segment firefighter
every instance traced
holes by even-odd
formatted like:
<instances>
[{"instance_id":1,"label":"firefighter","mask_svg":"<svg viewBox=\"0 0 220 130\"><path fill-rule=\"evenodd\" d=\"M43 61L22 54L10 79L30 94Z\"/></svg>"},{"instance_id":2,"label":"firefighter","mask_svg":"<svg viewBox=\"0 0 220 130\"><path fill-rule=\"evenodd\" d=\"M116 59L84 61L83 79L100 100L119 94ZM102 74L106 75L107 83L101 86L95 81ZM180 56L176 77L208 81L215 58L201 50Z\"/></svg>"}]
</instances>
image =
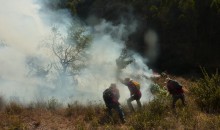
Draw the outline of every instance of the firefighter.
<instances>
[{"instance_id":1,"label":"firefighter","mask_svg":"<svg viewBox=\"0 0 220 130\"><path fill-rule=\"evenodd\" d=\"M140 100L140 99L142 95L140 89L140 84L137 82L129 78L125 78L124 80L120 79L121 83L122 83L127 86L130 92L130 97L127 101L128 106L131 111L133 112L135 111L133 107L131 102L135 100L136 100L137 104L139 108L139 110L142 106Z\"/></svg>"},{"instance_id":2,"label":"firefighter","mask_svg":"<svg viewBox=\"0 0 220 130\"><path fill-rule=\"evenodd\" d=\"M109 88L106 89L103 93L103 98L108 111L109 115L112 116L112 109L115 109L117 111L122 122L123 123L125 123L125 120L124 113L121 107L119 102L118 101L120 97L119 90L117 88L116 84L111 84Z\"/></svg>"},{"instance_id":3,"label":"firefighter","mask_svg":"<svg viewBox=\"0 0 220 130\"><path fill-rule=\"evenodd\" d=\"M177 101L178 100L180 99L181 100L183 105L185 106L186 105L185 101L185 97L183 87L180 83L179 85L179 82L176 81L169 78L165 79L167 80L167 84L166 86L169 92L172 96L172 101L173 99L172 104L172 108L176 109L175 108L175 105Z\"/></svg>"}]
</instances>

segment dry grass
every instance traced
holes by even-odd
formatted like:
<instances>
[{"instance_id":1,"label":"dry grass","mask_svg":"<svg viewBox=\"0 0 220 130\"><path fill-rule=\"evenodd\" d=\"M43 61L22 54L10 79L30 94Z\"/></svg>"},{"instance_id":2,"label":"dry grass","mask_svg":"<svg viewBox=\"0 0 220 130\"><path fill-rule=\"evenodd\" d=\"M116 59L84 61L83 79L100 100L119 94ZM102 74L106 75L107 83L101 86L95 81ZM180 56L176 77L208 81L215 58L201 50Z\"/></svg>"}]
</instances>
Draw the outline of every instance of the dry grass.
<instances>
[{"instance_id":1,"label":"dry grass","mask_svg":"<svg viewBox=\"0 0 220 130\"><path fill-rule=\"evenodd\" d=\"M95 104L89 103L85 106L76 102L69 104L66 106L61 107L59 102L53 98L47 102L40 102L32 103L27 106L23 106L14 102L8 104L4 104L0 113L0 128L4 130L8 130L9 129L14 130L16 129L21 130L25 129L46 130L73 130L77 129L82 130L86 129L103 130L121 130L119 129L128 130L132 130L139 129L137 130L156 129L174 129L183 130L187 129L192 130L204 130L211 129L215 130L220 129L220 115L216 114L208 114L201 111L195 104L193 96L189 92L187 95L187 107L183 107L178 101L176 111L173 111L170 106L171 101L171 97L160 97L156 98L148 104L144 104L142 110L132 113L129 112L127 106L123 106L126 116L127 123L121 124L119 119L117 113L114 112L113 117L108 116L105 110L105 106L101 104ZM187 89L191 86L191 82L181 78L177 77L180 81ZM156 81L160 85L164 83L164 79L162 77Z\"/></svg>"},{"instance_id":2,"label":"dry grass","mask_svg":"<svg viewBox=\"0 0 220 130\"><path fill-rule=\"evenodd\" d=\"M0 96L0 112L2 110L5 105L5 104L4 100L2 96Z\"/></svg>"}]
</instances>

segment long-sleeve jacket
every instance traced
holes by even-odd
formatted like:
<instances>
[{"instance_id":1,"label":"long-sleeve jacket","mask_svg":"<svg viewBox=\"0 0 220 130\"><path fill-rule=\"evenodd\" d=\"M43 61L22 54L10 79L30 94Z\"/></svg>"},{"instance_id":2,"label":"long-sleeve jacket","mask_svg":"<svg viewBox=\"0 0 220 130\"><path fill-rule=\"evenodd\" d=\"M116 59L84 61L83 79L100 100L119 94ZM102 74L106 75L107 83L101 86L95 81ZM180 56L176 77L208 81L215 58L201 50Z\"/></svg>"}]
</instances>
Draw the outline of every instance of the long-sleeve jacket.
<instances>
[{"instance_id":1,"label":"long-sleeve jacket","mask_svg":"<svg viewBox=\"0 0 220 130\"><path fill-rule=\"evenodd\" d=\"M119 91L117 88L110 88L106 89L103 93L103 97L106 103L109 104L120 104L118 100L119 100L120 96Z\"/></svg>"},{"instance_id":2,"label":"long-sleeve jacket","mask_svg":"<svg viewBox=\"0 0 220 130\"><path fill-rule=\"evenodd\" d=\"M130 92L130 95L134 95L139 97L140 95L141 97L140 84L135 81L132 80L130 81L126 83L127 82L122 82L123 84L127 86Z\"/></svg>"},{"instance_id":3,"label":"long-sleeve jacket","mask_svg":"<svg viewBox=\"0 0 220 130\"><path fill-rule=\"evenodd\" d=\"M181 86L177 81L171 80L170 79L167 83L167 88L170 94L174 95L178 94L176 95L180 94L183 94L184 92L182 88L182 84Z\"/></svg>"}]
</instances>

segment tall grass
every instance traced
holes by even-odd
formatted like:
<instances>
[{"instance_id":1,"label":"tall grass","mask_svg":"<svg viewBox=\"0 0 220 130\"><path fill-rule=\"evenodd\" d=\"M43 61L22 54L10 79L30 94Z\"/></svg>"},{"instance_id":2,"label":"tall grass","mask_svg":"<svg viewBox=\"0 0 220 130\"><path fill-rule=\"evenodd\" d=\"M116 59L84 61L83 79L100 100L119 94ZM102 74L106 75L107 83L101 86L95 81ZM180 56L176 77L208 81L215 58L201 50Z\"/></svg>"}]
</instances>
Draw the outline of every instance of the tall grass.
<instances>
[{"instance_id":1,"label":"tall grass","mask_svg":"<svg viewBox=\"0 0 220 130\"><path fill-rule=\"evenodd\" d=\"M24 110L22 105L15 102L11 102L5 106L5 112L8 114L14 115L15 113L15 115L19 114Z\"/></svg>"},{"instance_id":2,"label":"tall grass","mask_svg":"<svg viewBox=\"0 0 220 130\"><path fill-rule=\"evenodd\" d=\"M218 70L217 69L215 74L208 74L204 68L202 68L203 78L199 79L190 89L190 90L194 96L196 102L201 109L207 112L220 112L220 76L218 72Z\"/></svg>"},{"instance_id":3,"label":"tall grass","mask_svg":"<svg viewBox=\"0 0 220 130\"><path fill-rule=\"evenodd\" d=\"M15 115L8 115L7 118L8 121L6 122L9 122L8 127L7 125L6 129L11 130L27 130L27 126L26 125L19 116Z\"/></svg>"},{"instance_id":4,"label":"tall grass","mask_svg":"<svg viewBox=\"0 0 220 130\"><path fill-rule=\"evenodd\" d=\"M56 99L54 97L52 98L49 100L48 99L47 105L47 109L50 110L55 110L59 108L61 108L62 104Z\"/></svg>"},{"instance_id":5,"label":"tall grass","mask_svg":"<svg viewBox=\"0 0 220 130\"><path fill-rule=\"evenodd\" d=\"M136 112L131 113L126 105L122 107L124 111L126 120L125 124L120 123L120 120L117 112L113 111L113 117L109 116L105 110L105 106L103 104L92 102L87 103L86 105L79 102L72 103L65 107L60 105L59 101L53 98L47 101L40 101L31 103L30 105L26 107L16 102L12 102L7 104L3 103L4 111L0 111L0 128L7 129L53 129L61 129L61 125L63 129L104 129L108 130L117 129L135 130L162 129L186 129L193 130L220 129L220 115L216 113L214 114L209 114L201 111L199 108L206 108L207 106L199 105L195 105L195 103L204 103L204 100L200 101L202 96L206 97L210 96L213 98L219 95L213 92L220 90L213 89L218 88L219 78L220 77L217 72L210 76L204 70L204 78L200 79L191 87L191 85L188 85L191 91L192 95L186 95L187 106L183 107L180 101L177 102L175 112L171 107L172 100L171 96L169 96L164 88L160 87L163 91L156 91L154 98L151 102L143 103L143 107ZM217 106L219 104L211 104L212 102L208 105L208 110L210 110L209 106L215 105ZM211 87L212 93L207 87L207 86ZM212 111L213 109L216 107L212 107ZM215 87L212 85L216 85Z\"/></svg>"},{"instance_id":6,"label":"tall grass","mask_svg":"<svg viewBox=\"0 0 220 130\"><path fill-rule=\"evenodd\" d=\"M5 105L5 102L2 96L0 96L0 110L2 110Z\"/></svg>"}]
</instances>

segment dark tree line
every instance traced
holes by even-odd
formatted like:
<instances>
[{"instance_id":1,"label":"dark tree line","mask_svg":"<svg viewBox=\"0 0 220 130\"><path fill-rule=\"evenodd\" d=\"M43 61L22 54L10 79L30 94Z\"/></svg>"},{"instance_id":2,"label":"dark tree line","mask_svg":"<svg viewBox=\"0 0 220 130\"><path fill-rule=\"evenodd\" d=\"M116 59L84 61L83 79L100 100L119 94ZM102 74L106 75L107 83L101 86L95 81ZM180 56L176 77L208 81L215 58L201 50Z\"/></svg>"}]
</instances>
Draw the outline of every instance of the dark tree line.
<instances>
[{"instance_id":1,"label":"dark tree line","mask_svg":"<svg viewBox=\"0 0 220 130\"><path fill-rule=\"evenodd\" d=\"M210 68L216 68L220 67L220 28L220 0L62 0L58 0L56 6L52 5L53 9L69 9L73 15L80 17L82 20L86 20L89 16L93 15L99 18L103 18L116 24L119 24L122 19L128 24L135 19L139 21L137 31L133 33L126 39L128 48L136 51L143 55L144 55L147 47L144 41L144 34L149 29L155 30L159 36L159 56L155 63L149 64L156 69L162 71L166 70L171 72L175 72L179 73L186 72L199 68L199 66Z\"/></svg>"}]
</instances>

